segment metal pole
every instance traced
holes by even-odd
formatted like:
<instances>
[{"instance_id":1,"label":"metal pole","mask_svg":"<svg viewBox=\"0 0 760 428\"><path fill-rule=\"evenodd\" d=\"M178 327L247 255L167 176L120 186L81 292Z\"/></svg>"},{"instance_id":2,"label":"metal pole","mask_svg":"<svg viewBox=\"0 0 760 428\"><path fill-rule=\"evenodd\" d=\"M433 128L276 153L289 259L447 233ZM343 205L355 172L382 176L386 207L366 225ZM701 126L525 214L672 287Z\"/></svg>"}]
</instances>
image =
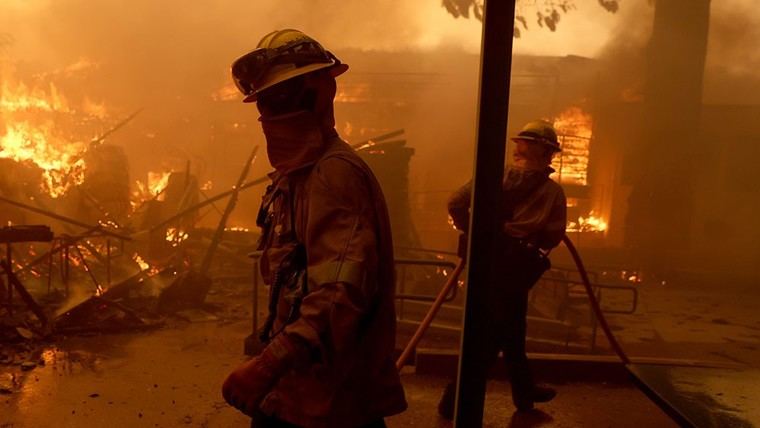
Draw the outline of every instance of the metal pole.
<instances>
[{"instance_id":1,"label":"metal pole","mask_svg":"<svg viewBox=\"0 0 760 428\"><path fill-rule=\"evenodd\" d=\"M106 239L106 256L107 260L106 267L106 282L109 287L111 284L111 243L110 239Z\"/></svg>"},{"instance_id":2,"label":"metal pole","mask_svg":"<svg viewBox=\"0 0 760 428\"><path fill-rule=\"evenodd\" d=\"M473 187L468 255L469 267L461 342L461 353L458 372L456 408L454 426L458 428L472 428L482 426L486 379L489 367L484 367L485 332L489 329L485 315L488 296L487 289L493 282L490 267L503 261L495 259L496 231L500 230L500 210L505 151L515 7L515 0L490 1L485 0L484 8L481 65L481 73Z\"/></svg>"},{"instance_id":3,"label":"metal pole","mask_svg":"<svg viewBox=\"0 0 760 428\"><path fill-rule=\"evenodd\" d=\"M65 248L62 254L63 259L62 264L64 287L65 291L64 292L66 297L68 298L70 294L69 293L69 276L70 272L69 257L69 243L64 239Z\"/></svg>"},{"instance_id":4,"label":"metal pole","mask_svg":"<svg viewBox=\"0 0 760 428\"><path fill-rule=\"evenodd\" d=\"M53 262L54 254L53 250L55 245L54 246L54 241L51 241L51 248L49 252L48 253L48 274L47 291L48 295L50 294L51 290L52 278L54 273L53 270Z\"/></svg>"},{"instance_id":5,"label":"metal pole","mask_svg":"<svg viewBox=\"0 0 760 428\"><path fill-rule=\"evenodd\" d=\"M8 290L7 300L8 302L8 311L9 315L13 315L13 287L11 281L11 276L13 268L12 261L12 256L11 245L9 241L6 245L6 259L8 266L7 274Z\"/></svg>"},{"instance_id":6,"label":"metal pole","mask_svg":"<svg viewBox=\"0 0 760 428\"><path fill-rule=\"evenodd\" d=\"M252 317L252 333L255 337L258 333L258 307L259 271L259 262L256 258L253 265L253 282L252 305L253 312Z\"/></svg>"}]
</instances>

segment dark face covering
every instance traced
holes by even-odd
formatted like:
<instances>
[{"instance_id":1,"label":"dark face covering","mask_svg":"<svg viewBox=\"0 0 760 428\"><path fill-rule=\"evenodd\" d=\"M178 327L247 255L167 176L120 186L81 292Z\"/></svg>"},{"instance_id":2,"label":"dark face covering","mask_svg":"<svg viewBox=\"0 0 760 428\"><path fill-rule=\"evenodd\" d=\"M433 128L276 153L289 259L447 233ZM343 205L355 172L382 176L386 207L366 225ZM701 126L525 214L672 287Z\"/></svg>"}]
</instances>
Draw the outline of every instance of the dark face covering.
<instances>
[{"instance_id":1,"label":"dark face covering","mask_svg":"<svg viewBox=\"0 0 760 428\"><path fill-rule=\"evenodd\" d=\"M323 72L304 76L299 80L283 82L288 86L273 87L274 91L259 98L258 107L261 114L260 119L267 143L267 152L270 163L278 172L285 174L316 161L323 152L326 142L338 135L334 128L335 124L333 106L336 89L335 79L327 73Z\"/></svg>"},{"instance_id":2,"label":"dark face covering","mask_svg":"<svg viewBox=\"0 0 760 428\"><path fill-rule=\"evenodd\" d=\"M323 149L324 139L317 116L313 113L308 111L301 111L287 115L282 115L269 119L262 116L260 120L267 144L267 153L270 163L277 171L285 174L299 167L317 160Z\"/></svg>"}]
</instances>

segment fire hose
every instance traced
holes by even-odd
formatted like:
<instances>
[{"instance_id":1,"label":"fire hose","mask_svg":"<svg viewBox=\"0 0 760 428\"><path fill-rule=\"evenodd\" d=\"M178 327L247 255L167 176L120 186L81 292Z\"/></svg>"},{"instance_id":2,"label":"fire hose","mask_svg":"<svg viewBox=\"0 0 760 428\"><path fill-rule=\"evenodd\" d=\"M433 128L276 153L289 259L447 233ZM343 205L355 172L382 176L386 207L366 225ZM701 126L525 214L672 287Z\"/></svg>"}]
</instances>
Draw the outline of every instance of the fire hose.
<instances>
[{"instance_id":1,"label":"fire hose","mask_svg":"<svg viewBox=\"0 0 760 428\"><path fill-rule=\"evenodd\" d=\"M629 364L630 360L613 334L599 304L580 255L572 242L568 237L564 236L563 241L570 253L577 268L589 299L590 305L612 349L624 364ZM465 260L461 258L455 269L449 277L414 334L396 361L396 366L399 371L409 358L431 324L452 288L458 283L458 279L464 268Z\"/></svg>"}]
</instances>

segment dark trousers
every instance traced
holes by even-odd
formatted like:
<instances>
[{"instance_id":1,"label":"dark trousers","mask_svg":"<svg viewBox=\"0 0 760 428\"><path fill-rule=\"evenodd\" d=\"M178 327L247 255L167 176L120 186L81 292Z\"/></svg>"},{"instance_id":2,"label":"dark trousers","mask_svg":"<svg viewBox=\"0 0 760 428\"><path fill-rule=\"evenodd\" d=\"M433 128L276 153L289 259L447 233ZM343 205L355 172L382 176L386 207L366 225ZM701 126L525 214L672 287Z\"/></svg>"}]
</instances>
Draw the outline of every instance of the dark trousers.
<instances>
[{"instance_id":1,"label":"dark trousers","mask_svg":"<svg viewBox=\"0 0 760 428\"><path fill-rule=\"evenodd\" d=\"M260 412L256 412L252 419L251 428L302 428L302 427L286 422L271 416L266 415ZM386 428L386 425L382 419L374 422L357 428Z\"/></svg>"},{"instance_id":2,"label":"dark trousers","mask_svg":"<svg viewBox=\"0 0 760 428\"><path fill-rule=\"evenodd\" d=\"M503 352L503 358L512 389L512 398L516 405L519 400L530 400L534 384L526 353L526 336L528 297L529 287L523 287L516 290L505 290L501 287L494 287L490 292L487 309L488 319L488 330L483 332L485 348L478 350L478 357L483 363L479 366L483 371L482 376L486 377L497 361L499 352ZM442 402L443 407L450 407L453 411L455 386L453 381L446 388Z\"/></svg>"},{"instance_id":3,"label":"dark trousers","mask_svg":"<svg viewBox=\"0 0 760 428\"><path fill-rule=\"evenodd\" d=\"M534 384L526 353L526 340L528 295L529 289L525 288L520 290L516 290L499 293L492 301L493 307L489 308L490 322L491 327L487 333L484 367L490 369L496 362L499 352L502 351L507 374L511 382L513 399L526 398L531 394Z\"/></svg>"}]
</instances>

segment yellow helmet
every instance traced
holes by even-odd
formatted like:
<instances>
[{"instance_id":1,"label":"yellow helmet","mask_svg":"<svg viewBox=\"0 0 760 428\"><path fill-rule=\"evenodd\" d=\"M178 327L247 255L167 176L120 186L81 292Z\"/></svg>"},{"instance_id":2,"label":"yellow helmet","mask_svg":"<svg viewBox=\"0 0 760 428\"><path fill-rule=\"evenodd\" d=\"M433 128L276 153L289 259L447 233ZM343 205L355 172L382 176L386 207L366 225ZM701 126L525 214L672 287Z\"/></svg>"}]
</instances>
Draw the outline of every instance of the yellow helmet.
<instances>
[{"instance_id":1,"label":"yellow helmet","mask_svg":"<svg viewBox=\"0 0 760 428\"><path fill-rule=\"evenodd\" d=\"M528 122L517 135L511 138L514 141L519 140L531 142L536 142L550 147L555 151L561 151L560 145L558 141L558 136L552 124L545 120L533 120L535 121Z\"/></svg>"},{"instance_id":2,"label":"yellow helmet","mask_svg":"<svg viewBox=\"0 0 760 428\"><path fill-rule=\"evenodd\" d=\"M245 95L244 102L256 102L258 93L274 85L301 75L329 67L331 75L335 77L343 73L348 69L348 65L342 63L330 52L326 50L315 40L300 31L292 29L285 29L271 32L263 37L254 50L237 59L232 65L231 70L233 79L238 89Z\"/></svg>"}]
</instances>

